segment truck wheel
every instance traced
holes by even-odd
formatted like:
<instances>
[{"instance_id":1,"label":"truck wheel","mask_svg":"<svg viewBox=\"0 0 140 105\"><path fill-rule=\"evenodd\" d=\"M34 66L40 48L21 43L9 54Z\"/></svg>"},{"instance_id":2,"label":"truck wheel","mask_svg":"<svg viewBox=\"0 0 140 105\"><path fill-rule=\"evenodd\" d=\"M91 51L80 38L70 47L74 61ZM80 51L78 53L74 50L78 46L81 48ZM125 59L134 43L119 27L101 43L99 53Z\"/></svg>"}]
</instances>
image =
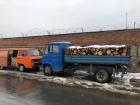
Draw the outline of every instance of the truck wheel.
<instances>
[{"instance_id":1,"label":"truck wheel","mask_svg":"<svg viewBox=\"0 0 140 105\"><path fill-rule=\"evenodd\" d=\"M108 82L109 78L110 78L109 74L106 70L102 69L98 71L97 71L95 75L96 81L102 83Z\"/></svg>"},{"instance_id":2,"label":"truck wheel","mask_svg":"<svg viewBox=\"0 0 140 105\"><path fill-rule=\"evenodd\" d=\"M45 65L44 70L43 68L44 75L48 76L52 75L52 71L50 66L49 65Z\"/></svg>"},{"instance_id":3,"label":"truck wheel","mask_svg":"<svg viewBox=\"0 0 140 105\"><path fill-rule=\"evenodd\" d=\"M24 65L19 65L19 71L21 72L25 71L25 69Z\"/></svg>"}]
</instances>

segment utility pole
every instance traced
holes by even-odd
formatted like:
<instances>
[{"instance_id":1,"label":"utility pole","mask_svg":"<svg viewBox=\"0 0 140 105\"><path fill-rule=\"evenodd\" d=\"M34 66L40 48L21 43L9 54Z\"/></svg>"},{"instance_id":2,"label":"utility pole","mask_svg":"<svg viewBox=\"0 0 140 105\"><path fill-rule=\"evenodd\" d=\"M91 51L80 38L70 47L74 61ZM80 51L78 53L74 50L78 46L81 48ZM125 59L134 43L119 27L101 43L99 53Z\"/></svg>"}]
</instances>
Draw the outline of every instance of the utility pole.
<instances>
[{"instance_id":1,"label":"utility pole","mask_svg":"<svg viewBox=\"0 0 140 105\"><path fill-rule=\"evenodd\" d=\"M51 33L51 32L47 30L47 34L50 35Z\"/></svg>"},{"instance_id":2,"label":"utility pole","mask_svg":"<svg viewBox=\"0 0 140 105\"><path fill-rule=\"evenodd\" d=\"M134 20L134 30L136 27L136 22Z\"/></svg>"},{"instance_id":3,"label":"utility pole","mask_svg":"<svg viewBox=\"0 0 140 105\"><path fill-rule=\"evenodd\" d=\"M83 26L82 28L81 26L81 31L84 32Z\"/></svg>"},{"instance_id":4,"label":"utility pole","mask_svg":"<svg viewBox=\"0 0 140 105\"><path fill-rule=\"evenodd\" d=\"M128 27L128 15L126 11L126 30Z\"/></svg>"}]
</instances>

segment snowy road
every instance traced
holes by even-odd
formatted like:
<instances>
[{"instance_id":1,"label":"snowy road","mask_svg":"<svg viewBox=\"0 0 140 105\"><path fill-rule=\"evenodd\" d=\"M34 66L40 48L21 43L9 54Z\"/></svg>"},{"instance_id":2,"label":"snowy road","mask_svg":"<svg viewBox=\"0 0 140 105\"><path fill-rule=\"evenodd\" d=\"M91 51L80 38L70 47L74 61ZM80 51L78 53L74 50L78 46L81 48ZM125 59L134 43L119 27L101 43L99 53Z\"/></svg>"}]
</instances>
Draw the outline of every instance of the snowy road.
<instances>
[{"instance_id":1,"label":"snowy road","mask_svg":"<svg viewBox=\"0 0 140 105\"><path fill-rule=\"evenodd\" d=\"M19 78L11 76L0 75L0 105L139 105L140 101L140 97L138 96L120 95L116 93L109 93L104 91L100 91L96 89L88 89L77 87L72 87L64 86L46 82L43 82L35 80L31 80L20 77Z\"/></svg>"},{"instance_id":2,"label":"snowy road","mask_svg":"<svg viewBox=\"0 0 140 105\"><path fill-rule=\"evenodd\" d=\"M116 79L114 83L105 83L103 84L92 81L90 80L93 78L88 77L86 73L82 71L76 72L74 76L73 77L69 76L62 76L64 77L56 76L45 76L40 73L25 73L14 71L0 70L0 74L3 75L5 75L17 77L24 77L24 78L33 80L34 79L40 81L49 82L57 84L60 84L64 86L76 87L76 86L85 88L96 89L103 91L107 91L107 92L123 94L136 96L136 95L140 96L140 81L138 82L135 81L135 79L139 79L140 78L140 74L138 73L130 73L126 74L122 80L121 80L120 76L116 77ZM130 81L132 80L130 79L134 79L132 84ZM137 86L133 85L133 84L138 83Z\"/></svg>"}]
</instances>

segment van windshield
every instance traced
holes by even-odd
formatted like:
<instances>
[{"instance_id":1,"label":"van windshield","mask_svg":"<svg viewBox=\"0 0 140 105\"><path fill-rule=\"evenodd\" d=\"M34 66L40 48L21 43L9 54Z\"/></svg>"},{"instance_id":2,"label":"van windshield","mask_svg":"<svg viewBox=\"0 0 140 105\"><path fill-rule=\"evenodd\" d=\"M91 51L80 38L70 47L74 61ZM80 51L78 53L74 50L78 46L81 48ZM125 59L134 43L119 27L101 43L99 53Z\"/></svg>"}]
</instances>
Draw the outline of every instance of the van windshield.
<instances>
[{"instance_id":1,"label":"van windshield","mask_svg":"<svg viewBox=\"0 0 140 105\"><path fill-rule=\"evenodd\" d=\"M40 54L39 50L33 49L35 50L29 50L29 55L32 56L39 56Z\"/></svg>"}]
</instances>

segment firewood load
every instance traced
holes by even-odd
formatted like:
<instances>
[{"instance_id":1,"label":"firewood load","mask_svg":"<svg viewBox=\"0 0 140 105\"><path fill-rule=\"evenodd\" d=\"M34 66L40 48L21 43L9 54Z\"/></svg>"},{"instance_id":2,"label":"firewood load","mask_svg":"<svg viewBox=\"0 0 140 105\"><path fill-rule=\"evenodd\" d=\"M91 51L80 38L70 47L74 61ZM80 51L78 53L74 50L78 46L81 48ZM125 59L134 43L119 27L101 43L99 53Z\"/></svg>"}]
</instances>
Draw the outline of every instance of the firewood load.
<instances>
[{"instance_id":1,"label":"firewood load","mask_svg":"<svg viewBox=\"0 0 140 105\"><path fill-rule=\"evenodd\" d=\"M100 45L102 46L98 45L94 45L90 46L83 47L77 46L72 46L67 48L65 52L66 55L95 55L97 56L106 55L110 56L108 55L113 56L127 56L128 54L128 48L124 45Z\"/></svg>"}]
</instances>

